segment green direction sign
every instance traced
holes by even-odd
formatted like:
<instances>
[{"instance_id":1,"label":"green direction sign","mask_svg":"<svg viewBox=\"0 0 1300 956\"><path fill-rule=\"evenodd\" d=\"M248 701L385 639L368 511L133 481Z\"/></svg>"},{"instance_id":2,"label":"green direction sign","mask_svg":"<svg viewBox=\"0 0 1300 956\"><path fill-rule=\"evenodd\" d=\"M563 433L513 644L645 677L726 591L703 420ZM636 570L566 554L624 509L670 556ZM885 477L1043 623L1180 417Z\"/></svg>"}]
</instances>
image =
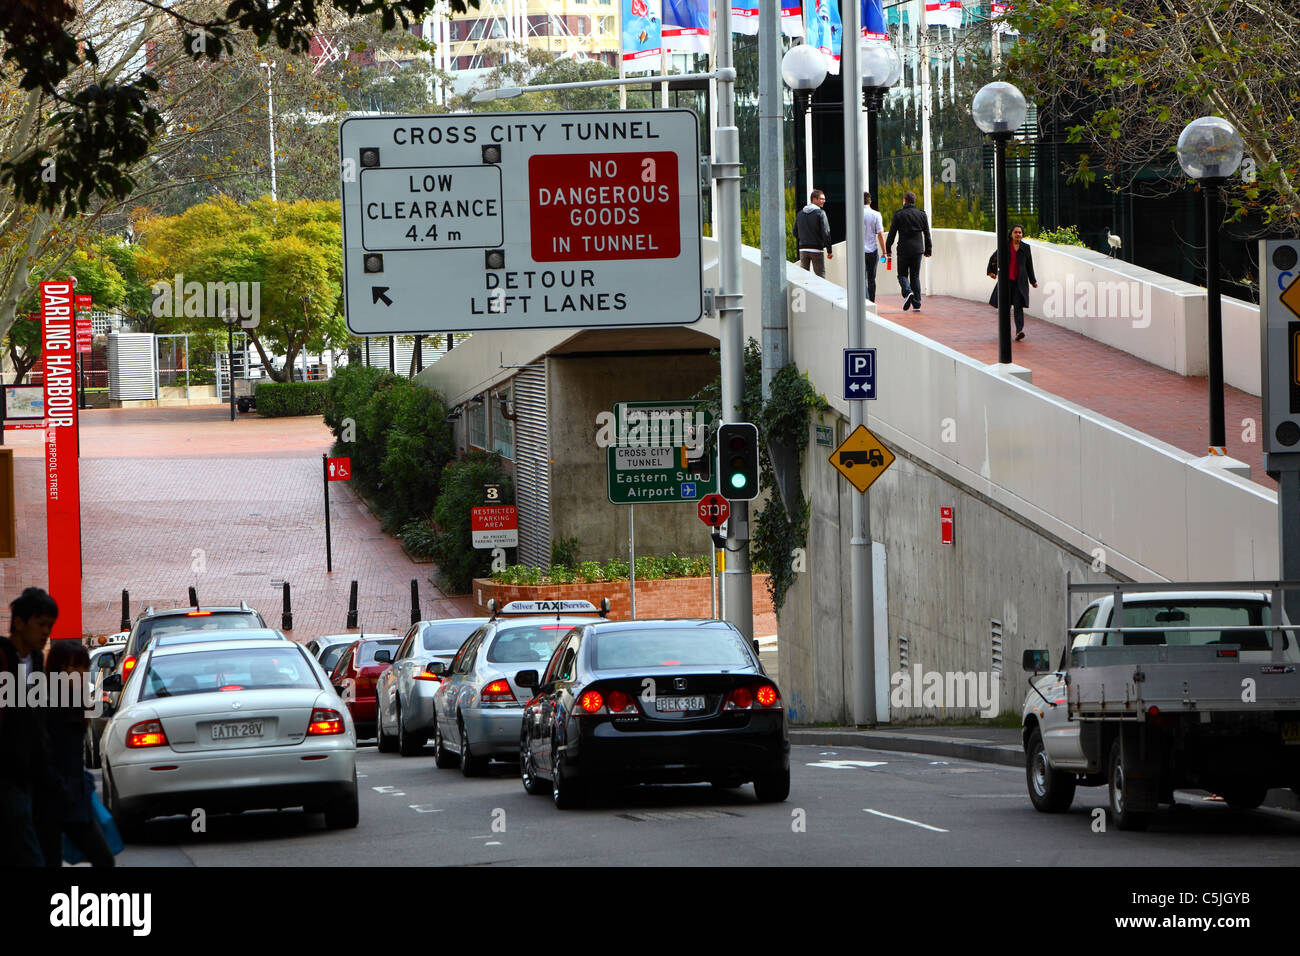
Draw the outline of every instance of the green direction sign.
<instances>
[{"instance_id":1,"label":"green direction sign","mask_svg":"<svg viewBox=\"0 0 1300 956\"><path fill-rule=\"evenodd\" d=\"M711 460L713 449L708 439L712 418L702 401L620 403L615 407L616 442L607 448L607 496L612 504L626 504L697 501L718 488Z\"/></svg>"}]
</instances>

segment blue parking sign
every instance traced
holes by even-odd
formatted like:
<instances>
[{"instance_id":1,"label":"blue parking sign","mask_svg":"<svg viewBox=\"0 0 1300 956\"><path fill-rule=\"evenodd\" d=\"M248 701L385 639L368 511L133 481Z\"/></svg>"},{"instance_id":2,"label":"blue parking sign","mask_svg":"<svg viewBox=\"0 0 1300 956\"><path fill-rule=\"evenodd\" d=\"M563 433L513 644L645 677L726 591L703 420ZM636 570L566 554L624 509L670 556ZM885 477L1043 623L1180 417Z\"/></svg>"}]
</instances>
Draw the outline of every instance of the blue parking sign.
<instances>
[{"instance_id":1,"label":"blue parking sign","mask_svg":"<svg viewBox=\"0 0 1300 956\"><path fill-rule=\"evenodd\" d=\"M697 497L697 487L695 482L687 482L681 484L681 496L685 499L693 499Z\"/></svg>"},{"instance_id":2,"label":"blue parking sign","mask_svg":"<svg viewBox=\"0 0 1300 956\"><path fill-rule=\"evenodd\" d=\"M876 348L863 348L857 349L845 348L844 353L844 399L849 400L873 400L877 398L876 387Z\"/></svg>"}]
</instances>

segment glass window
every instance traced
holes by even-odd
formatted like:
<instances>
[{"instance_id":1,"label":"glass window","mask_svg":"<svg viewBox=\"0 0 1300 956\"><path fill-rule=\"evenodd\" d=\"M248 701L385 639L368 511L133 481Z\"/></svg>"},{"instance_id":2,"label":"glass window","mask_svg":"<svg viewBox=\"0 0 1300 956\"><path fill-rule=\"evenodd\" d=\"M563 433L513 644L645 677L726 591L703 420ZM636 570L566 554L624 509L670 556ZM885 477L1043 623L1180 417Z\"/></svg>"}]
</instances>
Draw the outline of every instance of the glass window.
<instances>
[{"instance_id":1,"label":"glass window","mask_svg":"<svg viewBox=\"0 0 1300 956\"><path fill-rule=\"evenodd\" d=\"M468 422L468 442L470 446L482 449L487 449L487 412L484 404L472 404L468 406L467 418Z\"/></svg>"},{"instance_id":2,"label":"glass window","mask_svg":"<svg viewBox=\"0 0 1300 956\"><path fill-rule=\"evenodd\" d=\"M576 632L557 647L542 678L542 683L548 683L557 680L559 674L563 672L566 657L570 663L573 658L573 650L578 638Z\"/></svg>"},{"instance_id":3,"label":"glass window","mask_svg":"<svg viewBox=\"0 0 1300 956\"><path fill-rule=\"evenodd\" d=\"M1148 604L1124 603L1123 627L1149 628L1149 630L1125 631L1122 642L1127 646L1144 645L1195 646L1219 642L1239 644L1245 649L1267 649L1270 645L1268 636L1261 632L1230 633L1232 629L1265 623L1261 613L1264 609L1261 604L1236 601L1209 602L1199 601L1194 603ZM1203 625L1205 630L1164 632L1163 627L1195 627ZM1119 634L1108 634L1109 644L1118 643Z\"/></svg>"},{"instance_id":4,"label":"glass window","mask_svg":"<svg viewBox=\"0 0 1300 956\"><path fill-rule=\"evenodd\" d=\"M513 423L504 417L504 403L511 402L511 393L509 389L494 394L491 399L492 415L492 449L507 459L513 459Z\"/></svg>"},{"instance_id":5,"label":"glass window","mask_svg":"<svg viewBox=\"0 0 1300 956\"><path fill-rule=\"evenodd\" d=\"M591 664L594 670L676 666L750 667L752 662L741 639L733 631L716 628L705 629L659 628L651 630L619 630L594 633Z\"/></svg>"},{"instance_id":6,"label":"glass window","mask_svg":"<svg viewBox=\"0 0 1300 956\"><path fill-rule=\"evenodd\" d=\"M398 650L394 656L394 660L406 659L410 655L414 642L416 628L414 625L408 632Z\"/></svg>"},{"instance_id":7,"label":"glass window","mask_svg":"<svg viewBox=\"0 0 1300 956\"><path fill-rule=\"evenodd\" d=\"M192 616L187 615L161 617L140 623L138 650L137 654L147 648L154 638L162 635L201 630L228 630L266 627L258 615L248 612L212 612Z\"/></svg>"},{"instance_id":8,"label":"glass window","mask_svg":"<svg viewBox=\"0 0 1300 956\"><path fill-rule=\"evenodd\" d=\"M462 622L453 624L429 624L424 627L421 637L421 646L424 651L441 652L455 651L463 644L465 640L479 625L474 622Z\"/></svg>"},{"instance_id":9,"label":"glass window","mask_svg":"<svg viewBox=\"0 0 1300 956\"><path fill-rule=\"evenodd\" d=\"M548 661L559 642L573 628L571 624L554 623L550 624L532 624L500 628L494 641L488 651L487 660L494 663L521 664L529 663L538 664Z\"/></svg>"},{"instance_id":10,"label":"glass window","mask_svg":"<svg viewBox=\"0 0 1300 956\"><path fill-rule=\"evenodd\" d=\"M245 690L299 688L318 689L320 685L299 650L295 647L187 653L151 659L141 694L141 700L205 693Z\"/></svg>"},{"instance_id":11,"label":"glass window","mask_svg":"<svg viewBox=\"0 0 1300 956\"><path fill-rule=\"evenodd\" d=\"M471 670L480 645L486 632L485 627L474 634L460 650L457 657L453 662L453 672L460 674L466 674Z\"/></svg>"},{"instance_id":12,"label":"glass window","mask_svg":"<svg viewBox=\"0 0 1300 956\"><path fill-rule=\"evenodd\" d=\"M338 663L341 657L350 646L349 644L341 642L328 647L319 655L319 660L323 668L327 673L331 672Z\"/></svg>"},{"instance_id":13,"label":"glass window","mask_svg":"<svg viewBox=\"0 0 1300 956\"><path fill-rule=\"evenodd\" d=\"M401 642L396 639L377 641L368 641L359 645L357 667L371 666L380 663L375 660L375 653L381 649L388 649L390 653L396 649Z\"/></svg>"}]
</instances>

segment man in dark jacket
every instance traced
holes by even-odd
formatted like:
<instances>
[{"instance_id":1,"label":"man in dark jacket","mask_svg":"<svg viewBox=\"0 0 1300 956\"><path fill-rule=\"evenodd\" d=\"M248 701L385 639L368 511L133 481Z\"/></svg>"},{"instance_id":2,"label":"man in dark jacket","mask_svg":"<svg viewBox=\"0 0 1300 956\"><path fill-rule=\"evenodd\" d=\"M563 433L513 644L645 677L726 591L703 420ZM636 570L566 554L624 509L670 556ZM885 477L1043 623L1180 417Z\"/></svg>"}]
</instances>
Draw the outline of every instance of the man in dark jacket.
<instances>
[{"instance_id":1,"label":"man in dark jacket","mask_svg":"<svg viewBox=\"0 0 1300 956\"><path fill-rule=\"evenodd\" d=\"M887 255L891 252L896 235L899 239L898 258L898 279L903 299L903 309L921 309L920 282L921 256L928 258L932 255L932 241L927 215L917 208L915 193L908 191L904 197L904 206L893 215L885 249Z\"/></svg>"},{"instance_id":2,"label":"man in dark jacket","mask_svg":"<svg viewBox=\"0 0 1300 956\"><path fill-rule=\"evenodd\" d=\"M825 193L819 189L811 191L810 202L797 214L794 225L794 232L800 255L799 261L802 268L813 271L820 277L825 277L825 259L833 258L830 225L823 208L826 201Z\"/></svg>"},{"instance_id":3,"label":"man in dark jacket","mask_svg":"<svg viewBox=\"0 0 1300 956\"><path fill-rule=\"evenodd\" d=\"M0 866L43 866L44 860L37 834L34 812L38 797L49 790L48 746L45 708L29 706L28 683L33 676L43 672L43 650L57 617L57 606L48 593L38 588L27 588L11 605L11 628L9 638L0 637L0 679L6 686L0 686Z\"/></svg>"}]
</instances>

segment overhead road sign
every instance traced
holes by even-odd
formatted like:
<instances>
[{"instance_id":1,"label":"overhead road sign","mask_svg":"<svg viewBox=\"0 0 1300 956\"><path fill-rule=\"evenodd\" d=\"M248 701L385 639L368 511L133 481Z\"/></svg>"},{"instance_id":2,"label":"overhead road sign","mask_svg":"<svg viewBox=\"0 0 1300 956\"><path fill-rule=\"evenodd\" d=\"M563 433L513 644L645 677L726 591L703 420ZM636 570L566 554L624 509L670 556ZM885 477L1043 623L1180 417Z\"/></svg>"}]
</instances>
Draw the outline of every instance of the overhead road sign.
<instances>
[{"instance_id":1,"label":"overhead road sign","mask_svg":"<svg viewBox=\"0 0 1300 956\"><path fill-rule=\"evenodd\" d=\"M865 426L860 425L831 453L830 462L859 492L865 492L894 461L896 456Z\"/></svg>"},{"instance_id":2,"label":"overhead road sign","mask_svg":"<svg viewBox=\"0 0 1300 956\"><path fill-rule=\"evenodd\" d=\"M349 329L357 335L412 334L446 331L681 325L696 322L702 315L700 139L698 117L689 109L602 112L353 117L339 124L346 316Z\"/></svg>"}]
</instances>

